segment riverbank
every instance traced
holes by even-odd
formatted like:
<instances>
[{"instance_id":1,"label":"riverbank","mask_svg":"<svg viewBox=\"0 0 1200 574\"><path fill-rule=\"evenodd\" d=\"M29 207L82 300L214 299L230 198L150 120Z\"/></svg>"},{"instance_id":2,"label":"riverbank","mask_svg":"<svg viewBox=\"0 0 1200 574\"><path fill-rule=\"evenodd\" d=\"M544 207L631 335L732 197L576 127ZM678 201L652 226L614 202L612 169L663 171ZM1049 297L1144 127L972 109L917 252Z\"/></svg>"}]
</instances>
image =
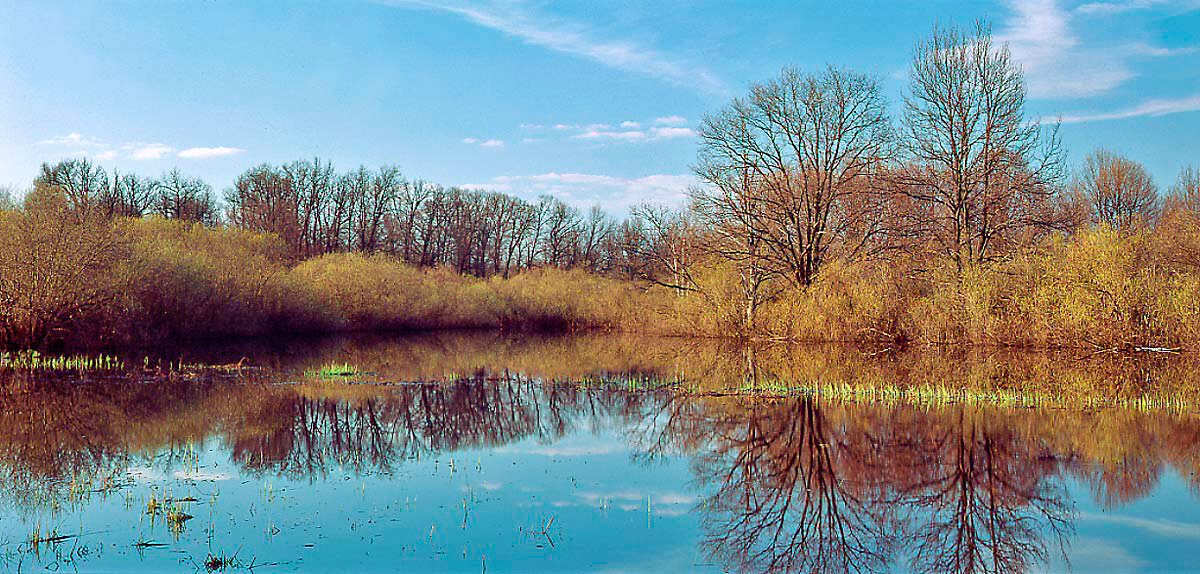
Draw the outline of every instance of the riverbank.
<instances>
[{"instance_id":1,"label":"riverbank","mask_svg":"<svg viewBox=\"0 0 1200 574\"><path fill-rule=\"evenodd\" d=\"M690 289L680 290L634 278L549 267L478 279L441 268L419 268L384 254L334 253L297 261L274 235L149 218L74 222L39 212L0 212L0 345L12 348L114 350L173 342L305 333L426 331L452 329L498 329L559 332L593 330L679 336L819 342L848 342L895 348L913 345L1088 349L1093 351L1186 350L1200 342L1200 276L1190 254L1200 253L1200 222L1182 217L1139 233L1120 233L1104 227L1044 239L1006 259L958 270L941 258L909 255L883 260L828 265L811 285L763 291L749 316L740 270L728 264L700 260L689 268Z\"/></svg>"}]
</instances>

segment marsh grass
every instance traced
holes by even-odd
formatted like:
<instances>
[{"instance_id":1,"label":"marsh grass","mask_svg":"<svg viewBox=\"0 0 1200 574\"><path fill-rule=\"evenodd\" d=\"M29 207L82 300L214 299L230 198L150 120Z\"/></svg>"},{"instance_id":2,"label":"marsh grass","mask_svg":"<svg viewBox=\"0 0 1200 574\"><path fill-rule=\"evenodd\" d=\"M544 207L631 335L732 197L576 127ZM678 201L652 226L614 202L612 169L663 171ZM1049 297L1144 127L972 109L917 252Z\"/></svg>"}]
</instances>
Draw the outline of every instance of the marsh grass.
<instances>
[{"instance_id":1,"label":"marsh grass","mask_svg":"<svg viewBox=\"0 0 1200 574\"><path fill-rule=\"evenodd\" d=\"M34 349L14 352L0 351L0 370L47 371L99 371L122 370L126 367L122 360L114 356L102 354L96 355L45 355Z\"/></svg>"},{"instance_id":2,"label":"marsh grass","mask_svg":"<svg viewBox=\"0 0 1200 574\"><path fill-rule=\"evenodd\" d=\"M795 382L774 379L753 383L746 383L729 395L768 398L810 397L817 399L831 399L840 401L937 407L951 405L972 405L1021 408L1089 410L1114 408L1147 412L1192 413L1200 411L1200 398L1193 392L1174 390L1126 393L1096 391L1092 392L1067 392L1063 389L1038 388L1018 389L991 388L930 384L904 385L881 383L815 383Z\"/></svg>"},{"instance_id":3,"label":"marsh grass","mask_svg":"<svg viewBox=\"0 0 1200 574\"><path fill-rule=\"evenodd\" d=\"M327 363L315 368L306 369L304 373L306 377L322 379L342 379L363 374L365 373L356 366L346 362L338 363Z\"/></svg>"}]
</instances>

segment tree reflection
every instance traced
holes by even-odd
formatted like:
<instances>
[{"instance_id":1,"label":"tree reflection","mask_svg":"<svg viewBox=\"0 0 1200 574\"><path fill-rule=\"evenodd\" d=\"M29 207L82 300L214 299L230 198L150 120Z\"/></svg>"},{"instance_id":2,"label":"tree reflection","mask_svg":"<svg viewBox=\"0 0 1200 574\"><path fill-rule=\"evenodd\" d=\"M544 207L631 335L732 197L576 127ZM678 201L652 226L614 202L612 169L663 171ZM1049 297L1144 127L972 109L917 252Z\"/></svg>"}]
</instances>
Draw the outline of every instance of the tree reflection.
<instances>
[{"instance_id":1,"label":"tree reflection","mask_svg":"<svg viewBox=\"0 0 1200 574\"><path fill-rule=\"evenodd\" d=\"M856 472L856 461L844 460L853 449L843 441L849 437L832 428L820 407L808 398L754 409L750 413L719 416L711 420L711 451L698 456L697 479L716 488L703 502L702 520L708 536L705 543L710 552L740 571L841 572L870 572L883 570L890 560L896 523L892 509L880 503L878 477Z\"/></svg>"},{"instance_id":2,"label":"tree reflection","mask_svg":"<svg viewBox=\"0 0 1200 574\"><path fill-rule=\"evenodd\" d=\"M896 436L895 461L903 466L893 467L892 504L912 511L904 542L911 550L910 569L915 572L1022 572L1047 559L1048 544L1054 543L1065 554L1065 544L1073 522L1058 458L1041 444L1024 441L1009 428L989 429L983 421L968 416L964 407L949 417L928 417Z\"/></svg>"},{"instance_id":3,"label":"tree reflection","mask_svg":"<svg viewBox=\"0 0 1200 574\"><path fill-rule=\"evenodd\" d=\"M810 572L872 572L890 570L899 561L915 572L1022 572L1047 561L1050 547L1064 552L1073 519L1065 482L1070 457L1057 456L1046 444L1028 440L1004 424L988 425L986 418L962 408L939 414L903 409L823 404L811 398L762 402L738 402L680 414L665 431L704 432L703 447L696 455L696 477L706 495L699 507L709 553L731 569L747 571Z\"/></svg>"},{"instance_id":4,"label":"tree reflection","mask_svg":"<svg viewBox=\"0 0 1200 574\"><path fill-rule=\"evenodd\" d=\"M395 387L368 397L349 399L332 397L314 398L296 394L280 396L252 417L265 423L265 427L235 434L230 445L234 460L255 473L266 471L300 477L322 476L332 465L358 472L373 470L391 472L406 459L471 448L496 447L527 438L552 440L581 428L596 428L610 420L630 420L643 416L661 394L586 391L574 386L544 384L524 378L499 380L465 380L447 384L414 384Z\"/></svg>"}]
</instances>

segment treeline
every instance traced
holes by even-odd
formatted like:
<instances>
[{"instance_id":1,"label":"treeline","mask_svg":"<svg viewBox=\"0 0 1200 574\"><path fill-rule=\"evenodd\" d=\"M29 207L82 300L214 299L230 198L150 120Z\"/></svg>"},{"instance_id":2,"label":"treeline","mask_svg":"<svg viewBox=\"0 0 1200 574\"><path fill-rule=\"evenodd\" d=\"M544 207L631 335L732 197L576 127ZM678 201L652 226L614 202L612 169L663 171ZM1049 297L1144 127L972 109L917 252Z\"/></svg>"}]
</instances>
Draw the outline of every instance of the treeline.
<instances>
[{"instance_id":1,"label":"treeline","mask_svg":"<svg viewBox=\"0 0 1200 574\"><path fill-rule=\"evenodd\" d=\"M84 157L44 166L33 187L55 189L64 194L65 208L74 219L159 216L168 219L274 234L282 239L290 256L297 260L333 253L383 253L418 267L448 267L460 273L483 277L503 275L545 266L582 269L601 273L630 266L624 247L639 236L636 225L628 221L619 223L597 206L585 212L548 194L532 201L497 192L450 187L407 178L394 166L338 172L331 163L318 158L279 165L259 165L241 174L219 202L208 183L173 170L158 178L108 172Z\"/></svg>"}]
</instances>

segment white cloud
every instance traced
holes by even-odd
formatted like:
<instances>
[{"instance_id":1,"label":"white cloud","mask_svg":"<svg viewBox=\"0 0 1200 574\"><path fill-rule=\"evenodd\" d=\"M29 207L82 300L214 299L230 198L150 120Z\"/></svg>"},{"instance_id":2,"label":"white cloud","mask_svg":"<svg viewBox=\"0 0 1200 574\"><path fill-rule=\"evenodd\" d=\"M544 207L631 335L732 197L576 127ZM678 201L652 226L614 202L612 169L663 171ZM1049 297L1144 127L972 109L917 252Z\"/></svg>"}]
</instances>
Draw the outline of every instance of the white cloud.
<instances>
[{"instance_id":1,"label":"white cloud","mask_svg":"<svg viewBox=\"0 0 1200 574\"><path fill-rule=\"evenodd\" d=\"M1177 99L1153 99L1116 111L1065 115L1060 119L1063 124L1116 120L1143 117L1155 117L1172 114L1200 111L1200 95ZM1054 118L1043 118L1043 121L1054 121Z\"/></svg>"},{"instance_id":2,"label":"white cloud","mask_svg":"<svg viewBox=\"0 0 1200 574\"><path fill-rule=\"evenodd\" d=\"M582 25L536 13L520 3L496 1L470 5L452 0L381 0L388 5L422 7L456 14L479 26L499 31L529 44L583 57L616 69L642 74L685 87L694 87L706 92L724 94L724 84L713 74L701 66L685 63L653 49L628 40L604 39L596 37L596 32Z\"/></svg>"},{"instance_id":3,"label":"white cloud","mask_svg":"<svg viewBox=\"0 0 1200 574\"><path fill-rule=\"evenodd\" d=\"M560 123L553 126L557 131L576 132L569 136L577 140L638 142L685 137L693 137L697 134L685 125L688 121L679 115L656 118L647 122L628 120L620 122L616 128L607 123L596 123L581 125ZM642 125L649 125L648 129L643 129Z\"/></svg>"},{"instance_id":4,"label":"white cloud","mask_svg":"<svg viewBox=\"0 0 1200 574\"><path fill-rule=\"evenodd\" d=\"M1102 16L1153 6L1154 1L1100 2L1082 5L1073 11L1065 10L1057 0L1008 0L1014 15L996 35L997 40L1008 43L1014 59L1021 64L1025 72L1030 95L1037 98L1085 98L1109 92L1137 75L1133 65L1140 59L1174 56L1189 50L1172 50L1148 44L1142 41L1127 41L1109 34L1101 40L1088 43L1083 41L1076 32L1076 17Z\"/></svg>"},{"instance_id":5,"label":"white cloud","mask_svg":"<svg viewBox=\"0 0 1200 574\"><path fill-rule=\"evenodd\" d=\"M575 139L609 139L629 141L637 141L647 139L647 133L637 130L623 131L619 131L596 129L592 129L570 136Z\"/></svg>"},{"instance_id":6,"label":"white cloud","mask_svg":"<svg viewBox=\"0 0 1200 574\"><path fill-rule=\"evenodd\" d=\"M162 159L171 154L176 154L178 158L191 159L200 159L233 155L244 152L244 149L224 146L210 147L190 147L177 152L176 148L162 143L125 143L116 148L94 137L84 136L76 131L66 135L39 141L38 145L67 145L83 148L72 155L85 155L101 161L112 160L122 156L137 160L149 160Z\"/></svg>"},{"instance_id":7,"label":"white cloud","mask_svg":"<svg viewBox=\"0 0 1200 574\"><path fill-rule=\"evenodd\" d=\"M463 144L474 145L476 144L482 147L495 148L500 148L504 146L504 141L499 139L483 139L472 137L468 137L461 140Z\"/></svg>"},{"instance_id":8,"label":"white cloud","mask_svg":"<svg viewBox=\"0 0 1200 574\"><path fill-rule=\"evenodd\" d=\"M179 158L192 159L199 159L228 156L238 154L244 152L244 149L233 147L220 146L216 147L195 147L182 150L177 154Z\"/></svg>"},{"instance_id":9,"label":"white cloud","mask_svg":"<svg viewBox=\"0 0 1200 574\"><path fill-rule=\"evenodd\" d=\"M135 160L148 160L159 159L168 154L175 152L175 148L170 147L162 144L133 144L130 146L130 157Z\"/></svg>"},{"instance_id":10,"label":"white cloud","mask_svg":"<svg viewBox=\"0 0 1200 574\"><path fill-rule=\"evenodd\" d=\"M652 132L655 138L663 139L681 137L693 137L697 134L692 129L685 127L657 127L652 129Z\"/></svg>"},{"instance_id":11,"label":"white cloud","mask_svg":"<svg viewBox=\"0 0 1200 574\"><path fill-rule=\"evenodd\" d=\"M39 145L64 145L79 146L102 147L107 145L93 137L84 136L78 132L73 132L68 135L46 139L38 142Z\"/></svg>"},{"instance_id":12,"label":"white cloud","mask_svg":"<svg viewBox=\"0 0 1200 574\"><path fill-rule=\"evenodd\" d=\"M1074 11L1081 14L1094 15L1102 15L1106 16L1150 8L1167 3L1167 0L1127 0L1129 1L1105 2L1092 2L1083 4L1076 7Z\"/></svg>"},{"instance_id":13,"label":"white cloud","mask_svg":"<svg viewBox=\"0 0 1200 574\"><path fill-rule=\"evenodd\" d=\"M1024 68L1031 96L1043 98L1087 97L1105 93L1131 78L1133 74L1128 65L1110 50L1089 50L1081 48L1079 40L1071 28L1070 15L1058 5L1057 0L1012 0L1010 4L1015 13L1005 29L996 35L997 40L1008 43L1013 56Z\"/></svg>"},{"instance_id":14,"label":"white cloud","mask_svg":"<svg viewBox=\"0 0 1200 574\"><path fill-rule=\"evenodd\" d=\"M527 144L536 143L540 142L545 141L545 138L535 138L527 137L521 139L522 143Z\"/></svg>"},{"instance_id":15,"label":"white cloud","mask_svg":"<svg viewBox=\"0 0 1200 574\"><path fill-rule=\"evenodd\" d=\"M643 203L664 204L679 206L685 204L688 188L697 183L692 175L657 174L634 178L625 178L598 174L563 172L550 172L541 174L514 176L498 176L487 182L460 185L464 188L490 190L516 194L531 199L544 194L549 194L578 207L587 208L596 204L613 213L620 213L635 205Z\"/></svg>"}]
</instances>

